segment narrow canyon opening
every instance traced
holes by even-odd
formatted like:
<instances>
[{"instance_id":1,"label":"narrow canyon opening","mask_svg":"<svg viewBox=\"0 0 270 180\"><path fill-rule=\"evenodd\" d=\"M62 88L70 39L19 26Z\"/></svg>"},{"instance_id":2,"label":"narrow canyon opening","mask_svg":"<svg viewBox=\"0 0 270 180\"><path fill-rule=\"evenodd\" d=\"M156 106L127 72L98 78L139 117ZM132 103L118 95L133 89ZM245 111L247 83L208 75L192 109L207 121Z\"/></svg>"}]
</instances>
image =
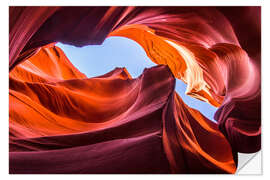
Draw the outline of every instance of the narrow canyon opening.
<instances>
[{"instance_id":1,"label":"narrow canyon opening","mask_svg":"<svg viewBox=\"0 0 270 180\"><path fill-rule=\"evenodd\" d=\"M139 44L134 41L127 38L121 37L110 37L104 40L103 45L92 45L81 47L81 48L61 43L57 43L56 46L60 47L65 53L68 58L76 68L86 75L89 78L102 75L112 70L117 67L125 67L133 78L136 78L141 75L144 69L156 66L147 56L143 48ZM211 120L214 121L213 117L217 108L207 103L194 98L189 96L185 94L187 84L176 78L176 83L175 90L181 97L186 104L191 107L200 111L204 115Z\"/></svg>"}]
</instances>

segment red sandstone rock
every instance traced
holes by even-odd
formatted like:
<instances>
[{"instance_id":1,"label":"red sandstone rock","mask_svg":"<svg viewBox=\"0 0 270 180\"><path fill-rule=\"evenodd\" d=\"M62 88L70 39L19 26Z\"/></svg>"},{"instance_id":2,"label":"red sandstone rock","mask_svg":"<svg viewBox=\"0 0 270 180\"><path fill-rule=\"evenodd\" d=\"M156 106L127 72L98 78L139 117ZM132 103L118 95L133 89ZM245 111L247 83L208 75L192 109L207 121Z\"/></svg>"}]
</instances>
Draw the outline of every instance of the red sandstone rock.
<instances>
[{"instance_id":1,"label":"red sandstone rock","mask_svg":"<svg viewBox=\"0 0 270 180\"><path fill-rule=\"evenodd\" d=\"M179 7L10 7L10 173L231 173L235 172L237 161L237 152L251 153L260 150L261 119L260 112L260 47L256 46L249 38L256 39L255 44L260 42L260 29L257 22L260 18L260 8L256 7L222 8ZM103 76L89 79L72 65L61 50L50 43L61 42L80 46L101 43L108 36L123 36L134 40L142 46L151 60L156 63L168 65L147 69L138 79L132 79L125 69L117 69ZM175 76L187 83L187 94L218 107L215 118L219 124L213 123L197 111L186 106L174 91ZM249 30L242 33L245 23L249 21L254 31ZM233 19L240 12L242 21ZM250 20L250 12L254 14Z\"/></svg>"}]
</instances>

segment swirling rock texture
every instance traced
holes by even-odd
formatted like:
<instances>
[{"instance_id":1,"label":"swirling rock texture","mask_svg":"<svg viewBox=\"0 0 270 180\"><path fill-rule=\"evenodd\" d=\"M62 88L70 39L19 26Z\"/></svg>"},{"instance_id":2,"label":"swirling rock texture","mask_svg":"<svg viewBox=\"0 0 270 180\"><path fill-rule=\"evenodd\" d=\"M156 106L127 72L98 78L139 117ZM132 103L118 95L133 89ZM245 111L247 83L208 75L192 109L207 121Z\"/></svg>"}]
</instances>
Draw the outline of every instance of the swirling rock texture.
<instances>
[{"instance_id":1,"label":"swirling rock texture","mask_svg":"<svg viewBox=\"0 0 270 180\"><path fill-rule=\"evenodd\" d=\"M237 152L250 153L259 151L261 147L261 136L260 39L260 7L92 7L10 7L9 82L9 120L10 124L9 147L9 173L185 173L235 173L237 166ZM100 44L109 36L120 36L132 39L142 46L150 59L158 65L144 71L137 79L132 78L125 68L117 68L100 77L88 78L73 66L60 48L55 46L55 41L80 46ZM210 121L198 111L187 106L174 90L176 77L187 84L186 94L219 107L214 117L216 122Z\"/></svg>"}]
</instances>

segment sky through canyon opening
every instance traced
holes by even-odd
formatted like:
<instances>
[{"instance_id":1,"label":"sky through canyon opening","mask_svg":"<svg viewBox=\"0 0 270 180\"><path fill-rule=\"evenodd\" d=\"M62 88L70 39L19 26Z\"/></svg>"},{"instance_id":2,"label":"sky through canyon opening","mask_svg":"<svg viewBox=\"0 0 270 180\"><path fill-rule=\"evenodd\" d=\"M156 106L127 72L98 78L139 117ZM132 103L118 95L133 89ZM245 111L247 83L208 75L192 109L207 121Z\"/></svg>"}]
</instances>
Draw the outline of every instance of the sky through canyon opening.
<instances>
[{"instance_id":1,"label":"sky through canyon opening","mask_svg":"<svg viewBox=\"0 0 270 180\"><path fill-rule=\"evenodd\" d=\"M73 65L77 68L89 78L102 75L107 73L111 71L117 67L125 67L133 78L136 78L141 75L144 69L156 66L156 64L149 59L146 54L143 48L139 44L134 41L127 38L121 37L109 37L100 45L92 45L81 47L77 47L70 45L59 43L56 44L56 46L60 47L64 52ZM217 108L205 102L196 99L189 96L185 94L187 84L176 78L176 83L175 90L181 97L186 104L191 107L200 111L204 115L211 120L215 122L213 118Z\"/></svg>"}]
</instances>

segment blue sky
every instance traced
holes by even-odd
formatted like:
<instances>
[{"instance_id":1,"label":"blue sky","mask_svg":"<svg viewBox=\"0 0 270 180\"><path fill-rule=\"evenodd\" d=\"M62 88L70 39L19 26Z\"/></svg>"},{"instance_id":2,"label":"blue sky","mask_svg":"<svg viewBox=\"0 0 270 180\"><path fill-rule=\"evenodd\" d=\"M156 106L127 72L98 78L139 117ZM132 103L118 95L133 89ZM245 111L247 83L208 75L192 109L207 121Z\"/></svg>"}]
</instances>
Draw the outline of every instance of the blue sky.
<instances>
[{"instance_id":1,"label":"blue sky","mask_svg":"<svg viewBox=\"0 0 270 180\"><path fill-rule=\"evenodd\" d=\"M69 59L78 69L89 77L93 77L97 76L102 75L112 70L116 67L126 67L129 72L133 78L137 77L143 72L144 68L149 67L157 65L151 61L147 56L142 47L134 41L126 38L120 37L110 37L105 40L102 45L95 45L87 46L80 48L74 46L58 43L56 45L61 48ZM197 109L207 117L212 120L215 112L216 108L210 105L209 104L185 95L186 85L181 81L177 79L176 82L176 90L186 104L193 108Z\"/></svg>"}]
</instances>

